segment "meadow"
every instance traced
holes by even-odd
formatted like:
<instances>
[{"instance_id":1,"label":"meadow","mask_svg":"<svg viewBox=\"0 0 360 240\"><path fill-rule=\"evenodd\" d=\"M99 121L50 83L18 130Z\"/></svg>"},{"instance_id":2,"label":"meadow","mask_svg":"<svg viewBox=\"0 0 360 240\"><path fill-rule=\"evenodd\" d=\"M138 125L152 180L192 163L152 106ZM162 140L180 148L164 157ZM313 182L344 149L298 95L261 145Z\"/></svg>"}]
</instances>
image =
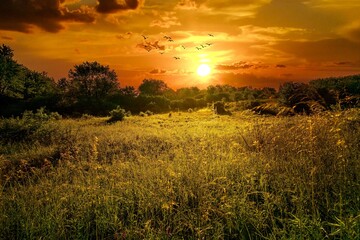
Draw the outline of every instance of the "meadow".
<instances>
[{"instance_id":1,"label":"meadow","mask_svg":"<svg viewBox=\"0 0 360 240\"><path fill-rule=\"evenodd\" d=\"M88 116L78 119L50 119L41 121L30 118L7 120L0 120L1 139L0 154L0 239L360 239L360 109L353 109L336 112L325 112L311 116L278 117L257 115L249 111L236 112L229 116L217 116L209 108L190 113L186 112L145 116L130 116L119 122L108 124L107 119Z\"/></svg>"}]
</instances>

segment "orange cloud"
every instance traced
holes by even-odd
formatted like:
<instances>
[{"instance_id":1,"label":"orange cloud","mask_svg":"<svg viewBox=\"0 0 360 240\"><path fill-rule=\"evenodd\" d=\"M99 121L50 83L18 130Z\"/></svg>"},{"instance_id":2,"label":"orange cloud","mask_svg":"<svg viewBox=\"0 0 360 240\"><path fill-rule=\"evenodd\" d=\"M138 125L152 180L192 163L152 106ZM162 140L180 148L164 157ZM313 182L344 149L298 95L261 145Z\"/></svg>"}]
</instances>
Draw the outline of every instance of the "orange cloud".
<instances>
[{"instance_id":1,"label":"orange cloud","mask_svg":"<svg viewBox=\"0 0 360 240\"><path fill-rule=\"evenodd\" d=\"M229 71L233 70L248 69L253 69L268 68L269 66L259 63L253 63L242 61L229 65L225 65L221 64L216 66L217 71L218 70Z\"/></svg>"}]
</instances>

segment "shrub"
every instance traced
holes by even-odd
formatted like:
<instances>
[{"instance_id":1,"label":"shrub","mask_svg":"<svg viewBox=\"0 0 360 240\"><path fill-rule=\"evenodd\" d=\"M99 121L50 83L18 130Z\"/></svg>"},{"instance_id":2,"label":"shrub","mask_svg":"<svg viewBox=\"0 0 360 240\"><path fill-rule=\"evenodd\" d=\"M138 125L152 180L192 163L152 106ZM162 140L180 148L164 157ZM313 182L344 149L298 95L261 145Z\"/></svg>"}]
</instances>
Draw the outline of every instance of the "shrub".
<instances>
[{"instance_id":1,"label":"shrub","mask_svg":"<svg viewBox=\"0 0 360 240\"><path fill-rule=\"evenodd\" d=\"M61 115L57 113L46 113L44 108L40 108L34 113L31 111L25 111L22 116L22 117L3 119L0 122L0 141L13 143L16 142L36 142L34 141L46 142L50 138L52 134L55 130L54 126L51 126L47 123L52 120L56 120L61 119Z\"/></svg>"},{"instance_id":2,"label":"shrub","mask_svg":"<svg viewBox=\"0 0 360 240\"><path fill-rule=\"evenodd\" d=\"M89 114L82 114L81 119L85 120L94 118L95 117Z\"/></svg>"},{"instance_id":3,"label":"shrub","mask_svg":"<svg viewBox=\"0 0 360 240\"><path fill-rule=\"evenodd\" d=\"M139 114L139 116L144 117L148 116L147 115L147 114L141 111Z\"/></svg>"},{"instance_id":4,"label":"shrub","mask_svg":"<svg viewBox=\"0 0 360 240\"><path fill-rule=\"evenodd\" d=\"M225 104L223 102L217 101L219 102L215 102L213 106L214 112L215 114L222 115L231 115L231 112L226 110L225 108Z\"/></svg>"},{"instance_id":5,"label":"shrub","mask_svg":"<svg viewBox=\"0 0 360 240\"><path fill-rule=\"evenodd\" d=\"M152 111L148 110L144 113L148 116L154 115L154 113Z\"/></svg>"},{"instance_id":6,"label":"shrub","mask_svg":"<svg viewBox=\"0 0 360 240\"><path fill-rule=\"evenodd\" d=\"M110 120L109 118L108 122L112 122L121 121L125 118L126 114L126 111L119 106L117 106L117 108L110 111Z\"/></svg>"},{"instance_id":7,"label":"shrub","mask_svg":"<svg viewBox=\"0 0 360 240\"><path fill-rule=\"evenodd\" d=\"M243 100L236 102L235 106L232 107L232 110L237 111L241 111L248 110L261 105L262 103L262 101L258 100Z\"/></svg>"}]
</instances>

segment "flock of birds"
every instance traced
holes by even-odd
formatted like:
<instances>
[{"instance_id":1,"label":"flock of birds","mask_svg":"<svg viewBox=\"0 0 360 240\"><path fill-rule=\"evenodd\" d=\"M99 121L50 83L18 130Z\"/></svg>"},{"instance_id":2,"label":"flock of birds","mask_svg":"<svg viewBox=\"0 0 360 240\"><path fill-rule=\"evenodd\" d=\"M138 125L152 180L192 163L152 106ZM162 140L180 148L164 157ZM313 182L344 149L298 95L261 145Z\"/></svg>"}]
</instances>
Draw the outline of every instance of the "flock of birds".
<instances>
[{"instance_id":1,"label":"flock of birds","mask_svg":"<svg viewBox=\"0 0 360 240\"><path fill-rule=\"evenodd\" d=\"M154 49L158 50L160 54L164 54L165 52L165 46L163 46L159 45L159 41L155 41L154 43L148 42L149 37L144 35L140 35L143 37L144 42L137 45L143 48L149 52ZM199 45L194 48L199 51L213 45L213 43L206 43L202 44ZM168 42L175 42L172 37L166 35L162 37ZM181 58L177 56L173 56L174 59L176 60L180 60ZM180 45L181 48L185 50L186 49L188 48L183 45ZM212 34L208 34L209 37L214 37L214 35Z\"/></svg>"}]
</instances>

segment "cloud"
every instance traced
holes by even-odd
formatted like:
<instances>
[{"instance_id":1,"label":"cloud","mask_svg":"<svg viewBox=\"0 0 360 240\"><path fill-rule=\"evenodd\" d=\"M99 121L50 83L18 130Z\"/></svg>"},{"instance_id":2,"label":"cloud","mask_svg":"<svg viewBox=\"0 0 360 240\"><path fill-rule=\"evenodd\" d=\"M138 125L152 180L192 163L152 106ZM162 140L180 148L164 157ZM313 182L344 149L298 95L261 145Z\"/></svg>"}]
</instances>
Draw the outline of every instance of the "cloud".
<instances>
[{"instance_id":1,"label":"cloud","mask_svg":"<svg viewBox=\"0 0 360 240\"><path fill-rule=\"evenodd\" d=\"M160 15L160 19L153 20L150 24L150 27L154 27L156 26L162 28L169 28L172 26L179 26L181 25L176 15L175 17L175 14L177 13L173 12L165 12L161 17Z\"/></svg>"},{"instance_id":2,"label":"cloud","mask_svg":"<svg viewBox=\"0 0 360 240\"><path fill-rule=\"evenodd\" d=\"M5 36L1 36L1 39L8 40L15 40L11 37Z\"/></svg>"},{"instance_id":3,"label":"cloud","mask_svg":"<svg viewBox=\"0 0 360 240\"><path fill-rule=\"evenodd\" d=\"M189 0L180 0L176 6L175 9L186 10L192 10L197 9L197 5L195 1Z\"/></svg>"},{"instance_id":4,"label":"cloud","mask_svg":"<svg viewBox=\"0 0 360 240\"><path fill-rule=\"evenodd\" d=\"M157 50L164 51L165 49L165 45L160 45L159 42L160 41L150 42L145 41L145 43L141 43L136 45L136 47L145 49L146 50L149 52L152 50L157 49Z\"/></svg>"},{"instance_id":5,"label":"cloud","mask_svg":"<svg viewBox=\"0 0 360 240\"><path fill-rule=\"evenodd\" d=\"M116 38L119 39L130 39L133 34L132 32L127 32L124 34L120 34L116 35Z\"/></svg>"},{"instance_id":6,"label":"cloud","mask_svg":"<svg viewBox=\"0 0 360 240\"><path fill-rule=\"evenodd\" d=\"M259 26L266 27L282 27L303 28L321 30L332 30L343 23L340 16L327 12L322 9L313 7L309 5L303 0L272 0L267 4L258 9L255 18L251 19L252 24Z\"/></svg>"},{"instance_id":7,"label":"cloud","mask_svg":"<svg viewBox=\"0 0 360 240\"><path fill-rule=\"evenodd\" d=\"M162 74L166 73L166 70L156 69L154 69L148 73L153 74Z\"/></svg>"},{"instance_id":8,"label":"cloud","mask_svg":"<svg viewBox=\"0 0 360 240\"><path fill-rule=\"evenodd\" d=\"M141 4L141 0L123 0L126 1L122 4L119 4L117 0L98 0L98 4L96 7L97 12L106 14L109 13L115 13L120 11L133 10L137 9Z\"/></svg>"},{"instance_id":9,"label":"cloud","mask_svg":"<svg viewBox=\"0 0 360 240\"><path fill-rule=\"evenodd\" d=\"M348 39L352 41L360 43L360 23L359 21L357 22L352 23L347 26L346 26L340 30L340 34L341 34Z\"/></svg>"},{"instance_id":10,"label":"cloud","mask_svg":"<svg viewBox=\"0 0 360 240\"><path fill-rule=\"evenodd\" d=\"M65 27L61 24L64 22L76 22L89 23L93 22L95 18L88 8L83 7L74 10L70 10L63 5L66 4L65 0L45 0L41 1L25 0L2 0L0 7L0 29L27 33L31 32L32 28L36 26L48 32L58 32Z\"/></svg>"},{"instance_id":11,"label":"cloud","mask_svg":"<svg viewBox=\"0 0 360 240\"><path fill-rule=\"evenodd\" d=\"M253 69L268 68L269 66L261 64L262 63L253 63L242 61L228 65L224 64L220 64L216 66L216 69L222 71L240 70L243 69Z\"/></svg>"},{"instance_id":12,"label":"cloud","mask_svg":"<svg viewBox=\"0 0 360 240\"><path fill-rule=\"evenodd\" d=\"M339 61L339 59L346 59L346 61L358 61L360 58L359 54L360 52L360 44L343 38L339 38L335 39L327 39L316 41L285 41L273 44L272 47L276 50L278 50L297 58L305 60L308 62L316 62Z\"/></svg>"},{"instance_id":13,"label":"cloud","mask_svg":"<svg viewBox=\"0 0 360 240\"><path fill-rule=\"evenodd\" d=\"M349 61L339 61L341 62L336 62L333 64L338 65L352 65L353 63Z\"/></svg>"},{"instance_id":14,"label":"cloud","mask_svg":"<svg viewBox=\"0 0 360 240\"><path fill-rule=\"evenodd\" d=\"M277 68L286 68L286 65L281 64L277 64L276 67Z\"/></svg>"},{"instance_id":15,"label":"cloud","mask_svg":"<svg viewBox=\"0 0 360 240\"><path fill-rule=\"evenodd\" d=\"M219 80L218 84L228 84L232 86L240 87L247 86L251 86L257 88L261 88L265 86L270 87L279 88L280 84L285 82L288 81L286 78L280 78L272 77L260 76L252 74L244 73L222 73L215 77Z\"/></svg>"}]
</instances>

